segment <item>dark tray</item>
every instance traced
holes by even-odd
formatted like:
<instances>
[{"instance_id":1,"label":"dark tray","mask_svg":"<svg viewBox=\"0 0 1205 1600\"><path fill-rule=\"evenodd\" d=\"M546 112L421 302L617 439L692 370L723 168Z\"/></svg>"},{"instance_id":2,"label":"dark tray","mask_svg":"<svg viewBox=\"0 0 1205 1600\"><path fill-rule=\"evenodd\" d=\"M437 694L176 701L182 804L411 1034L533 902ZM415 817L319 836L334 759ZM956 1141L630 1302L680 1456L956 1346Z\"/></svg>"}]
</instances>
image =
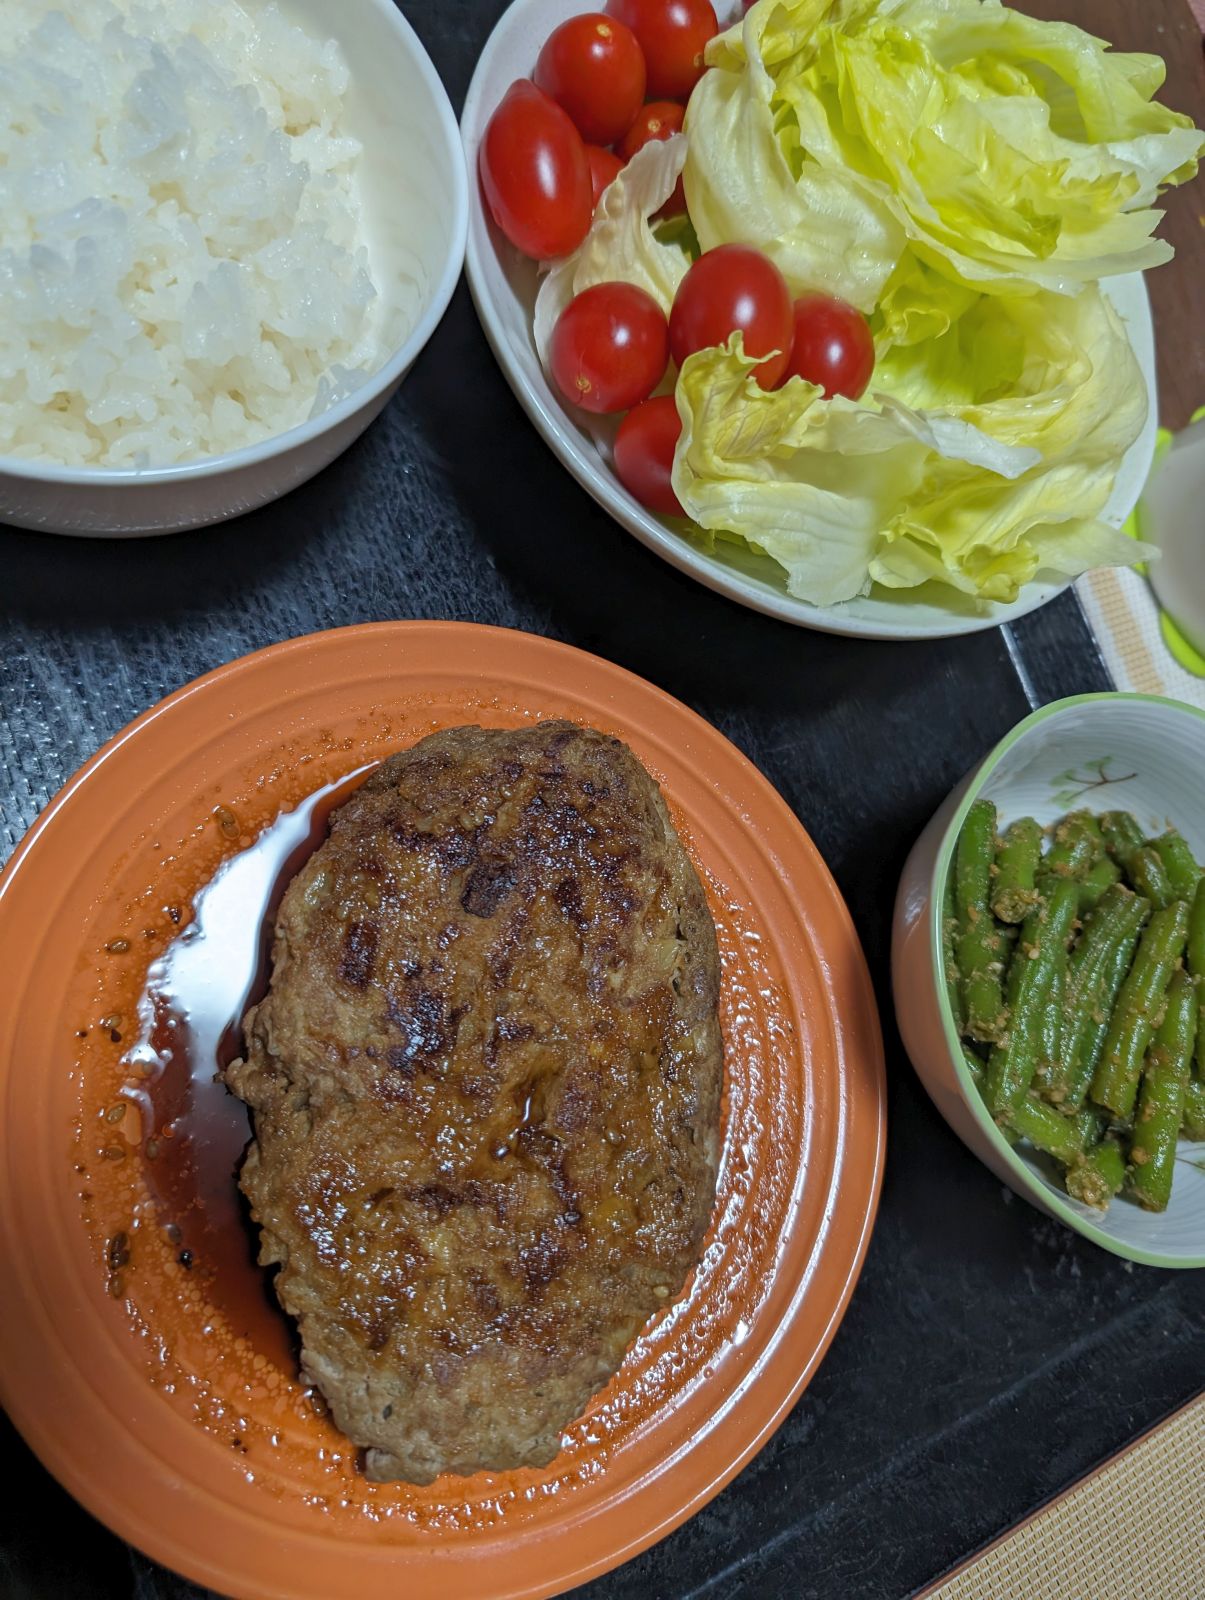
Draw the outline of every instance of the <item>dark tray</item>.
<instances>
[{"instance_id":1,"label":"dark tray","mask_svg":"<svg viewBox=\"0 0 1205 1600\"><path fill-rule=\"evenodd\" d=\"M122 545L1 532L3 643L0 668L0 860L63 781L113 732L167 692L232 657L295 634L359 621L411 617L466 618L551 635L606 656L666 688L719 726L777 785L820 847L850 904L876 983L885 1032L890 1095L888 1160L879 1221L851 1308L820 1371L780 1432L726 1492L666 1542L580 1593L602 1600L782 1596L897 1600L990 1539L1197 1391L1205 1371L1205 1274L1163 1272L1122 1263L1016 1199L962 1147L929 1103L904 1056L893 1024L888 970L891 903L907 848L954 781L1034 704L1111 685L1076 602L1069 594L1013 628L919 646L863 643L805 633L739 608L679 576L612 523L561 469L526 421L495 366L464 288L400 394L364 440L323 476L274 508L220 529ZM0 1420L6 1491L0 1503L0 1598L42 1600L200 1595L123 1545L74 1504ZM502 0L446 0L410 11L457 103Z\"/></svg>"}]
</instances>

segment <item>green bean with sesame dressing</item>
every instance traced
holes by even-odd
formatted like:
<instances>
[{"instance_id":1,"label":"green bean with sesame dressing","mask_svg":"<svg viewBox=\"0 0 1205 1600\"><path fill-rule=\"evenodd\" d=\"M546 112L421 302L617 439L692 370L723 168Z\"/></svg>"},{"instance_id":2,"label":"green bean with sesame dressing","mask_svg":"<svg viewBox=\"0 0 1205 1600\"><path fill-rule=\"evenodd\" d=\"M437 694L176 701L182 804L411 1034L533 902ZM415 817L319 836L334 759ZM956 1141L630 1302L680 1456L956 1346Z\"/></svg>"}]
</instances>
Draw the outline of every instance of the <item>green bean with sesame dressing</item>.
<instances>
[{"instance_id":1,"label":"green bean with sesame dressing","mask_svg":"<svg viewBox=\"0 0 1205 1600\"><path fill-rule=\"evenodd\" d=\"M1175 898L1191 901L1202 879L1202 873L1186 840L1174 828L1147 843L1159 858L1171 886Z\"/></svg>"},{"instance_id":2,"label":"green bean with sesame dressing","mask_svg":"<svg viewBox=\"0 0 1205 1600\"><path fill-rule=\"evenodd\" d=\"M1197 887L1191 904L1188 934L1186 945L1186 958L1189 969L1195 976L1205 979L1205 878Z\"/></svg>"},{"instance_id":3,"label":"green bean with sesame dressing","mask_svg":"<svg viewBox=\"0 0 1205 1600\"><path fill-rule=\"evenodd\" d=\"M1075 1112L1083 1105L1100 1059L1111 1020L1122 986L1130 970L1141 932L1150 908L1148 902L1135 897L1136 907L1120 932L1090 991L1082 998L1083 1010L1069 1023L1065 1022L1065 1037L1068 1041L1060 1104L1064 1111Z\"/></svg>"},{"instance_id":4,"label":"green bean with sesame dressing","mask_svg":"<svg viewBox=\"0 0 1205 1600\"><path fill-rule=\"evenodd\" d=\"M1065 1185L1069 1195L1083 1204L1102 1210L1108 1207L1110 1200L1122 1189L1125 1179L1125 1159L1120 1144L1107 1137L1089 1149L1068 1167L1065 1177Z\"/></svg>"},{"instance_id":5,"label":"green bean with sesame dressing","mask_svg":"<svg viewBox=\"0 0 1205 1600\"><path fill-rule=\"evenodd\" d=\"M1133 852L1143 846L1146 837L1133 815L1123 811L1110 811L1101 815L1099 822L1108 852L1124 870L1128 868L1129 859Z\"/></svg>"},{"instance_id":6,"label":"green bean with sesame dressing","mask_svg":"<svg viewBox=\"0 0 1205 1600\"><path fill-rule=\"evenodd\" d=\"M1156 1213L1169 1204L1178 1139L1205 1140L1205 877L1189 843L1169 821L1158 837L1147 837L1131 812L1071 812L1043 830L1032 817L1020 817L1000 832L995 805L981 799L969 808L945 885L942 922L942 971L972 1084L1005 1141L1041 1152L1058 1165L1068 1196L1101 1211L1118 1195Z\"/></svg>"},{"instance_id":7,"label":"green bean with sesame dressing","mask_svg":"<svg viewBox=\"0 0 1205 1600\"><path fill-rule=\"evenodd\" d=\"M1002 980L1003 963L1000 939L989 903L992 868L995 856L996 808L990 801L978 800L969 808L955 851L955 906L958 919L956 950L961 979L965 1029L972 1039L987 1042L995 1041L1002 1032L1005 1019Z\"/></svg>"},{"instance_id":8,"label":"green bean with sesame dressing","mask_svg":"<svg viewBox=\"0 0 1205 1600\"><path fill-rule=\"evenodd\" d=\"M1194 1078L1186 1085L1182 1121L1182 1127L1186 1137L1194 1141L1205 1141L1205 1084ZM1198 1017L1198 1046L1200 1041L1201 1017L1199 1012Z\"/></svg>"},{"instance_id":9,"label":"green bean with sesame dressing","mask_svg":"<svg viewBox=\"0 0 1205 1600\"><path fill-rule=\"evenodd\" d=\"M1167 1209L1197 1021L1197 999L1195 982L1182 968L1174 974L1169 985L1164 1015L1146 1058L1129 1153L1128 1188L1143 1208L1156 1211Z\"/></svg>"},{"instance_id":10,"label":"green bean with sesame dressing","mask_svg":"<svg viewBox=\"0 0 1205 1600\"><path fill-rule=\"evenodd\" d=\"M1190 910L1186 955L1187 968L1198 980L1198 1023L1195 1052L1195 1067L1197 1078L1201 1084L1205 1084L1205 877L1197 886Z\"/></svg>"},{"instance_id":11,"label":"green bean with sesame dressing","mask_svg":"<svg viewBox=\"0 0 1205 1600\"><path fill-rule=\"evenodd\" d=\"M1178 898L1160 857L1151 846L1145 845L1131 854L1126 873L1136 890L1144 895L1158 909L1165 908Z\"/></svg>"},{"instance_id":12,"label":"green bean with sesame dressing","mask_svg":"<svg viewBox=\"0 0 1205 1600\"><path fill-rule=\"evenodd\" d=\"M1025 1093L1008 1114L1008 1126L1018 1135L1026 1139L1037 1148L1066 1164L1070 1163L1083 1153L1084 1145L1084 1128L1076 1120L1065 1116L1032 1093Z\"/></svg>"},{"instance_id":13,"label":"green bean with sesame dressing","mask_svg":"<svg viewBox=\"0 0 1205 1600\"><path fill-rule=\"evenodd\" d=\"M1042 879L1082 877L1098 857L1099 848L1095 833L1085 825L1082 816L1073 814L1054 825L1051 846L1042 860L1039 869L1039 888Z\"/></svg>"},{"instance_id":14,"label":"green bean with sesame dressing","mask_svg":"<svg viewBox=\"0 0 1205 1600\"><path fill-rule=\"evenodd\" d=\"M1041 1024L1039 1030L1036 1080L1043 1093L1061 1066L1061 1044L1067 973L1066 947L1057 956L1046 996L1042 1006Z\"/></svg>"},{"instance_id":15,"label":"green bean with sesame dressing","mask_svg":"<svg viewBox=\"0 0 1205 1600\"><path fill-rule=\"evenodd\" d=\"M1132 967L1120 991L1090 1090L1093 1100L1127 1121L1133 1110L1143 1060L1153 1038L1164 995L1174 969L1184 951L1188 926L1188 907L1181 900L1154 912L1140 941Z\"/></svg>"},{"instance_id":16,"label":"green bean with sesame dressing","mask_svg":"<svg viewBox=\"0 0 1205 1600\"><path fill-rule=\"evenodd\" d=\"M1008 1023L1006 1032L991 1053L985 1075L985 1098L994 1116L1004 1121L1029 1087L1036 1069L1043 1005L1048 996L1054 971L1065 950L1076 914L1078 901L1075 883L1067 879L1054 885L1048 900L1028 913L1008 970Z\"/></svg>"},{"instance_id":17,"label":"green bean with sesame dressing","mask_svg":"<svg viewBox=\"0 0 1205 1600\"><path fill-rule=\"evenodd\" d=\"M991 902L993 911L1002 922L1018 925L1038 900L1035 878L1041 856L1043 837L1041 826L1032 818L1025 817L1012 824L1002 837L996 856L996 869Z\"/></svg>"},{"instance_id":18,"label":"green bean with sesame dressing","mask_svg":"<svg viewBox=\"0 0 1205 1600\"><path fill-rule=\"evenodd\" d=\"M1081 914L1093 910L1107 889L1121 880L1121 870L1112 858L1105 856L1094 863L1079 880L1079 905Z\"/></svg>"},{"instance_id":19,"label":"green bean with sesame dressing","mask_svg":"<svg viewBox=\"0 0 1205 1600\"><path fill-rule=\"evenodd\" d=\"M1095 1068L1110 1012L1133 955L1141 928L1150 912L1150 904L1121 885L1110 886L1094 911L1086 920L1079 940L1069 959L1059 1062L1046 1084L1047 1098L1067 1109L1077 1109L1082 1103Z\"/></svg>"}]
</instances>

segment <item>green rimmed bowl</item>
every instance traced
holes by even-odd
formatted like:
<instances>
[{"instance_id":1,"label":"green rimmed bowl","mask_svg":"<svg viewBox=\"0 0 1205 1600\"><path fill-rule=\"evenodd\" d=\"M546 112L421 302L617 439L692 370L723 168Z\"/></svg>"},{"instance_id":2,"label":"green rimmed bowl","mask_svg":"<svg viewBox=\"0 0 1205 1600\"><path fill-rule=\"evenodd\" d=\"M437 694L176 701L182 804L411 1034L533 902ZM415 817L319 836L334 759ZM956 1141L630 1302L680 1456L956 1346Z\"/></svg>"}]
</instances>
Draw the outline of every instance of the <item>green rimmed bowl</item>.
<instances>
[{"instance_id":1,"label":"green rimmed bowl","mask_svg":"<svg viewBox=\"0 0 1205 1600\"><path fill-rule=\"evenodd\" d=\"M1027 1145L1010 1147L983 1103L965 1065L942 974L942 904L956 842L969 806L981 795L995 802L1003 827L1026 814L1047 825L1074 808L1130 810L1152 834L1175 825L1205 862L1205 712L1175 701L1133 694L1112 693L1074 697L1040 708L1015 727L954 790L916 842L904 868L895 907L892 958L894 996L899 1028L907 1053L935 1105L970 1150L1016 1193L1103 1247L1130 1260L1161 1267L1205 1267L1205 1143L1180 1143L1170 1206L1164 1214L1147 1213L1121 1196L1102 1214L1072 1200L1058 1184L1055 1168Z\"/></svg>"}]
</instances>

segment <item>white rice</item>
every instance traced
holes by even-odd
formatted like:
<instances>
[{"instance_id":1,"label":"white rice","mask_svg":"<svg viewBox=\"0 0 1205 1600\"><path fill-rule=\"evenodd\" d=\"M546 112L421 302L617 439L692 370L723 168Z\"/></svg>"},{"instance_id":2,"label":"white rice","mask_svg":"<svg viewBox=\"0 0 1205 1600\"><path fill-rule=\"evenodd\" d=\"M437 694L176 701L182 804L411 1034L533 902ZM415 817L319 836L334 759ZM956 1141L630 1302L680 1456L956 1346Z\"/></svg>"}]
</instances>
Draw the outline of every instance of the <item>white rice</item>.
<instances>
[{"instance_id":1,"label":"white rice","mask_svg":"<svg viewBox=\"0 0 1205 1600\"><path fill-rule=\"evenodd\" d=\"M73 465L124 467L180 462L245 446L298 424L380 361L356 170L361 146L341 130L350 72L335 42L318 43L271 5L252 18L231 0L89 0L56 10L54 0L0 0L0 454Z\"/></svg>"}]
</instances>

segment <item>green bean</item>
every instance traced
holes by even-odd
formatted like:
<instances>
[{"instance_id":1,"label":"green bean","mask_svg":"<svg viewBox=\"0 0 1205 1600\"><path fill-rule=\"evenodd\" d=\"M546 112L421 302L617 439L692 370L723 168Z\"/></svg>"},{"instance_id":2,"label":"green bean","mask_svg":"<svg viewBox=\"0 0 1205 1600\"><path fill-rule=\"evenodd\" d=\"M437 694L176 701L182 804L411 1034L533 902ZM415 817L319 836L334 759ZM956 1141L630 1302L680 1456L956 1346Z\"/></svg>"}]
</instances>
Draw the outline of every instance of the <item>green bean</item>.
<instances>
[{"instance_id":1,"label":"green bean","mask_svg":"<svg viewBox=\"0 0 1205 1600\"><path fill-rule=\"evenodd\" d=\"M1182 1122L1182 1127L1185 1135L1188 1139L1196 1141L1205 1141L1205 1083L1191 1079L1186 1086ZM1200 1030L1201 1022L1198 1018L1198 1046L1200 1041Z\"/></svg>"},{"instance_id":2,"label":"green bean","mask_svg":"<svg viewBox=\"0 0 1205 1600\"><path fill-rule=\"evenodd\" d=\"M1070 1196L1089 1206L1103 1210L1107 1207L1111 1198L1121 1190L1125 1179L1125 1160L1120 1146L1109 1137L1089 1149L1068 1168L1065 1177L1066 1188Z\"/></svg>"},{"instance_id":3,"label":"green bean","mask_svg":"<svg viewBox=\"0 0 1205 1600\"><path fill-rule=\"evenodd\" d=\"M1205 979L1205 878L1196 888L1191 906L1187 944L1187 962L1190 972L1199 977Z\"/></svg>"},{"instance_id":4,"label":"green bean","mask_svg":"<svg viewBox=\"0 0 1205 1600\"><path fill-rule=\"evenodd\" d=\"M1150 910L1149 904L1119 884L1107 889L1095 910L1087 917L1080 939L1069 957L1060 1059L1047 1084L1047 1098L1067 1109L1078 1109L1087 1091L1109 1021L1109 1014L1130 963L1141 928Z\"/></svg>"},{"instance_id":5,"label":"green bean","mask_svg":"<svg viewBox=\"0 0 1205 1600\"><path fill-rule=\"evenodd\" d=\"M1085 824L1083 814L1073 814L1058 822L1053 828L1051 848L1042 859L1038 879L1081 877L1098 857L1097 834Z\"/></svg>"},{"instance_id":6,"label":"green bean","mask_svg":"<svg viewBox=\"0 0 1205 1600\"><path fill-rule=\"evenodd\" d=\"M1130 1147L1129 1189L1143 1208L1155 1211L1165 1210L1169 1201L1186 1086L1197 1021L1197 998L1194 980L1181 969L1174 974L1168 987L1166 1009L1146 1059Z\"/></svg>"},{"instance_id":7,"label":"green bean","mask_svg":"<svg viewBox=\"0 0 1205 1600\"><path fill-rule=\"evenodd\" d=\"M1103 978L1099 992L1099 1000L1090 1011L1082 1041L1078 1047L1073 1073L1068 1081L1062 1107L1063 1111L1076 1111L1083 1105L1098 1066L1121 988L1130 970L1141 931L1141 923L1136 923L1126 934Z\"/></svg>"},{"instance_id":8,"label":"green bean","mask_svg":"<svg viewBox=\"0 0 1205 1600\"><path fill-rule=\"evenodd\" d=\"M1067 970L1066 947L1056 957L1047 995L1043 1003L1039 1034L1036 1081L1045 1093L1061 1066L1061 1044Z\"/></svg>"},{"instance_id":9,"label":"green bean","mask_svg":"<svg viewBox=\"0 0 1205 1600\"><path fill-rule=\"evenodd\" d=\"M988 901L995 853L996 809L990 801L978 800L970 807L958 842L955 860L955 896L958 919L957 956L961 978L966 1032L974 1039L993 1042L1000 1036L1005 1023L1000 941Z\"/></svg>"},{"instance_id":10,"label":"green bean","mask_svg":"<svg viewBox=\"0 0 1205 1600\"><path fill-rule=\"evenodd\" d=\"M1027 915L1008 972L1008 1028L993 1050L985 1074L986 1099L994 1116L1004 1121L1030 1085L1034 1075L1043 1008L1056 966L1064 954L1078 907L1077 886L1070 879L1056 883L1048 900Z\"/></svg>"},{"instance_id":11,"label":"green bean","mask_svg":"<svg viewBox=\"0 0 1205 1600\"><path fill-rule=\"evenodd\" d=\"M1106 890L1121 879L1121 870L1112 858L1105 856L1094 863L1079 881L1079 906L1081 915L1091 910L1096 906Z\"/></svg>"},{"instance_id":12,"label":"green bean","mask_svg":"<svg viewBox=\"0 0 1205 1600\"><path fill-rule=\"evenodd\" d=\"M1041 827L1033 818L1025 817L1012 824L1002 838L996 856L996 869L991 908L1002 922L1019 924L1039 898L1035 885L1035 877L1041 856L1043 833Z\"/></svg>"},{"instance_id":13,"label":"green bean","mask_svg":"<svg viewBox=\"0 0 1205 1600\"><path fill-rule=\"evenodd\" d=\"M1131 813L1120 811L1112 811L1102 814L1099 820L1102 833L1109 853L1124 870L1128 870L1129 859L1133 852L1144 844L1144 833Z\"/></svg>"},{"instance_id":14,"label":"green bean","mask_svg":"<svg viewBox=\"0 0 1205 1600\"><path fill-rule=\"evenodd\" d=\"M1160 836L1149 841L1149 846L1158 856L1170 883L1175 898L1191 901L1202 878L1202 873L1187 842L1176 830L1172 829Z\"/></svg>"},{"instance_id":15,"label":"green bean","mask_svg":"<svg viewBox=\"0 0 1205 1600\"><path fill-rule=\"evenodd\" d=\"M952 869L947 872L943 903L942 928L942 952L944 975L948 999L956 1030L961 1034L963 1030L963 1014L956 951L956 939L958 924L957 912L955 908L954 873Z\"/></svg>"},{"instance_id":16,"label":"green bean","mask_svg":"<svg viewBox=\"0 0 1205 1600\"><path fill-rule=\"evenodd\" d=\"M1084 1151L1083 1129L1076 1120L1065 1116L1030 1092L1022 1096L1008 1114L1008 1126L1017 1134L1026 1139L1037 1148L1053 1156L1068 1165Z\"/></svg>"},{"instance_id":17,"label":"green bean","mask_svg":"<svg viewBox=\"0 0 1205 1600\"><path fill-rule=\"evenodd\" d=\"M1197 1078L1205 1084L1205 877L1195 892L1190 911L1186 956L1188 970L1199 979L1198 1021L1195 1057Z\"/></svg>"},{"instance_id":18,"label":"green bean","mask_svg":"<svg viewBox=\"0 0 1205 1600\"><path fill-rule=\"evenodd\" d=\"M1145 845L1131 854L1127 870L1127 874L1136 890L1145 896L1158 910L1167 907L1178 898L1160 857L1152 847Z\"/></svg>"},{"instance_id":19,"label":"green bean","mask_svg":"<svg viewBox=\"0 0 1205 1600\"><path fill-rule=\"evenodd\" d=\"M1093 1108L1083 1108L1069 1119L1076 1130L1083 1150L1087 1150L1099 1142L1107 1128L1107 1116Z\"/></svg>"},{"instance_id":20,"label":"green bean","mask_svg":"<svg viewBox=\"0 0 1205 1600\"><path fill-rule=\"evenodd\" d=\"M1125 1121L1132 1114L1142 1062L1152 1040L1163 997L1175 966L1185 947L1188 924L1188 907L1179 900L1168 907L1155 911L1142 937L1132 967L1121 989L1091 1086L1092 1099Z\"/></svg>"},{"instance_id":21,"label":"green bean","mask_svg":"<svg viewBox=\"0 0 1205 1600\"><path fill-rule=\"evenodd\" d=\"M1099 858L1107 852L1107 845L1099 818L1096 814L1086 809L1081 809L1070 814L1066 820L1075 823L1078 829L1086 833L1093 840L1094 854Z\"/></svg>"}]
</instances>

